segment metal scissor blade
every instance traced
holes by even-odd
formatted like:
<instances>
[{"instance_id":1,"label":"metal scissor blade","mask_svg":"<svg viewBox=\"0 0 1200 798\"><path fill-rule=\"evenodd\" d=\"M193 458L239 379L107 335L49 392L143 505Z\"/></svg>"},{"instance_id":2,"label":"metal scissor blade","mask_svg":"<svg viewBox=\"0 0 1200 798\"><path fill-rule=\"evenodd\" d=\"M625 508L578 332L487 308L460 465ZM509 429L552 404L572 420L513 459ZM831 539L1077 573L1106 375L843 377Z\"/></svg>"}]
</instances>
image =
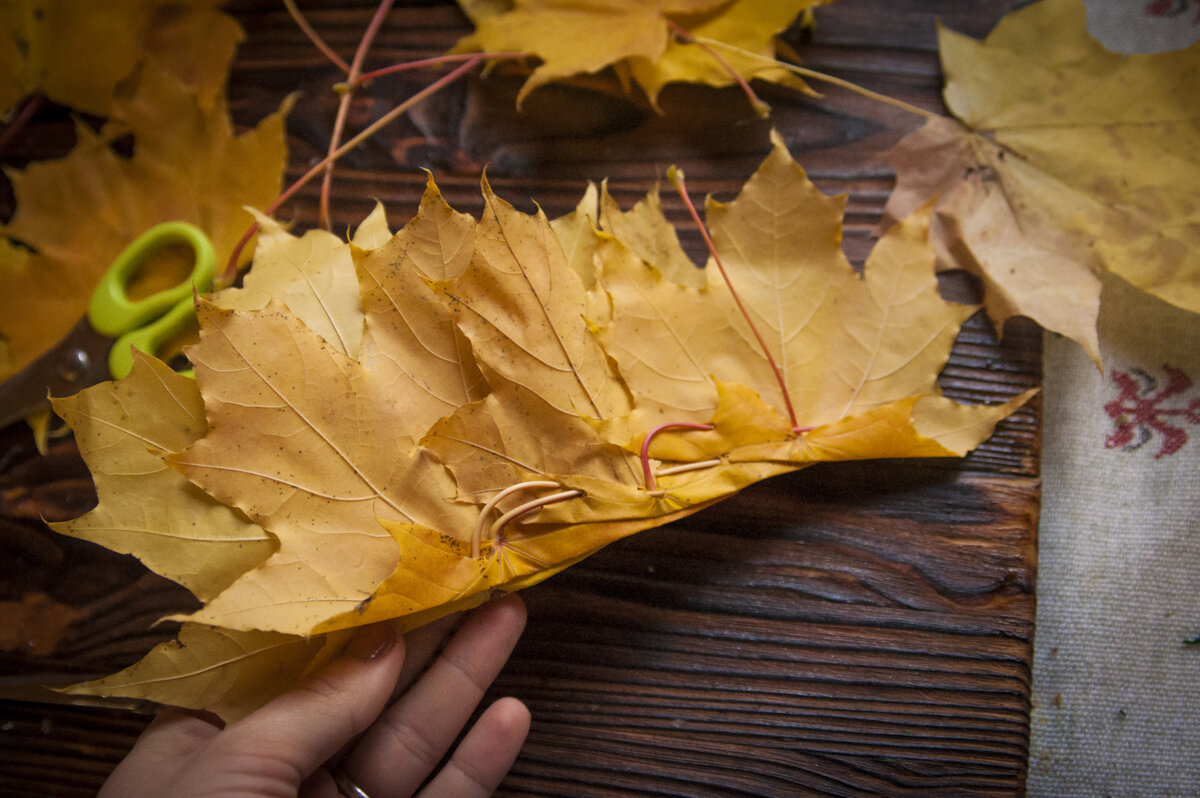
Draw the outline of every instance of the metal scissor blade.
<instances>
[{"instance_id":1,"label":"metal scissor blade","mask_svg":"<svg viewBox=\"0 0 1200 798\"><path fill-rule=\"evenodd\" d=\"M109 378L107 355L113 339L96 331L85 317L53 347L12 377L0 385L0 429L22 419L37 410L49 407L48 396L65 396Z\"/></svg>"}]
</instances>

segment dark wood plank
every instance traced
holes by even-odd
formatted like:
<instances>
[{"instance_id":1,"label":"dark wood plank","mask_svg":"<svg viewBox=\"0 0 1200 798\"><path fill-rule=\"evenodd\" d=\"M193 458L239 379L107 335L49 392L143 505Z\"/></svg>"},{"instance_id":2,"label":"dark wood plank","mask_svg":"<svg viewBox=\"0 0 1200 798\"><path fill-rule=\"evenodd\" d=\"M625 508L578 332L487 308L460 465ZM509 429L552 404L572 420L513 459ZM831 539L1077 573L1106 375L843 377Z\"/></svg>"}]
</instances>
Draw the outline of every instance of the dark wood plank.
<instances>
[{"instance_id":1,"label":"dark wood plank","mask_svg":"<svg viewBox=\"0 0 1200 798\"><path fill-rule=\"evenodd\" d=\"M644 774L667 778L673 786L655 788L668 795L791 795L809 790L831 794L1016 794L1022 783L1027 739L1030 641L1033 613L1032 521L1036 511L1034 484L1028 477L999 480L921 466L879 463L811 469L759 485L687 522L622 541L528 596L534 622L498 689L525 697L538 720L530 746L515 772L512 794L591 795L560 765L578 763L586 781L631 790Z\"/></svg>"},{"instance_id":2,"label":"dark wood plank","mask_svg":"<svg viewBox=\"0 0 1200 798\"><path fill-rule=\"evenodd\" d=\"M507 796L1021 795L1026 767L1036 551L1039 406L1037 401L1000 426L995 438L963 460L828 465L770 480L679 524L638 534L527 592L530 627L492 693L519 695L536 717L528 745L500 793ZM629 206L674 162L686 170L693 191L730 199L766 151L767 124L753 118L739 93L678 86L663 93L664 114L590 85L535 92L520 115L511 108L519 78L502 72L448 92L347 159L335 182L335 226L354 224L381 198L395 227L414 212L429 167L452 205L477 213L479 169L485 164L496 192L525 209L535 200L552 216L573 207L586 180L608 179L612 194ZM39 459L21 430L0 432L0 602L37 594L80 613L48 651L0 652L0 697L30 697L29 684L80 678L121 668L171 632L153 620L191 604L189 595L127 558L52 534L40 520L74 516L95 499L69 441ZM809 64L926 108L940 109L933 19L978 36L1017 0L843 0L820 11L814 35L789 34ZM893 177L879 153L918 122L909 115L834 89L812 101L766 86L777 127L822 190L849 193L845 246L853 261L865 259ZM92 795L149 717L113 709L0 700L0 795ZM231 83L232 112L239 125L250 125L299 86L304 93L289 124L293 178L324 150L335 100L327 89L336 77L275 2L244 0L230 5L249 32ZM1006 398L1040 381L1040 337L1030 326L1012 325L1002 343L981 316L966 325L941 380L947 394L979 402ZM442 3L398 4L374 51L378 64L438 54L468 30L459 11ZM348 57L372 10L331 0L306 4L315 26ZM46 112L41 135L16 141L9 157L17 163L63 151L70 144L69 118ZM430 79L426 74L381 82L354 106L356 125L378 115ZM702 249L678 199L664 192L665 209L696 258ZM305 227L316 219L316 190L306 189L280 213Z\"/></svg>"}]
</instances>

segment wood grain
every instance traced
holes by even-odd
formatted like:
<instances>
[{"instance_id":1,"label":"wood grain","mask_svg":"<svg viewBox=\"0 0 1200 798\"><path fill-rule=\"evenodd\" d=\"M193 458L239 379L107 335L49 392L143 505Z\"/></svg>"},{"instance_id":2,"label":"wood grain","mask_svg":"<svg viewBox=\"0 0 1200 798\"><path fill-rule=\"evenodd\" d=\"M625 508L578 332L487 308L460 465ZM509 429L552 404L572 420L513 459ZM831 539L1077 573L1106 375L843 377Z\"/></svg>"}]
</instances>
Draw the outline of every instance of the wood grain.
<instances>
[{"instance_id":1,"label":"wood grain","mask_svg":"<svg viewBox=\"0 0 1200 798\"><path fill-rule=\"evenodd\" d=\"M617 544L527 597L535 622L497 690L525 697L539 722L506 794L607 795L631 789L646 772L669 779L673 786L655 788L668 795L917 794L1016 794L1022 783L1027 739L1030 637L1032 633L1034 482L1027 477L999 480L920 466L880 463L810 470L759 485L694 519ZM559 767L549 776L543 769L562 759L581 765L589 790Z\"/></svg>"},{"instance_id":2,"label":"wood grain","mask_svg":"<svg viewBox=\"0 0 1200 798\"><path fill-rule=\"evenodd\" d=\"M535 719L529 742L499 794L506 796L1022 795L1028 744L1030 658L1034 613L1040 404L1035 402L1004 423L986 445L962 460L824 465L767 481L684 522L628 538L527 593L530 626L492 695L516 694L529 704ZM573 208L585 181L606 179L618 200L628 207L674 162L686 170L693 193L730 199L767 150L767 123L755 119L738 92L674 86L663 93L663 115L594 83L538 91L519 115L511 106L520 77L500 71L449 91L348 158L336 173L334 213L338 229L357 222L379 198L397 227L413 213L430 167L449 201L461 210L479 212L478 179L484 164L497 193L527 210L534 200L551 215ZM0 795L91 796L148 719L126 710L30 702L30 685L104 673L129 663L172 630L150 625L165 613L192 606L191 596L125 557L55 535L40 521L82 513L95 498L69 441L37 458L24 431L0 432L0 602L38 593L82 612L49 654L0 652L0 720ZM819 11L815 34L788 34L807 64L931 110L941 110L934 21L981 36L1017 0L845 0ZM893 176L879 153L920 120L836 89L815 100L765 86L775 125L822 190L849 193L845 247L854 262L866 258ZM238 125L249 126L298 87L303 93L289 123L293 178L325 150L335 99L327 88L337 77L273 1L230 4L249 34L231 80L231 110ZM971 401L1000 401L1040 382L1040 336L1030 325L1011 324L1002 343L978 315L964 328L940 382L947 394ZM468 29L459 11L442 3L397 3L373 55L379 64L439 54ZM314 26L348 58L370 14L370 6L329 1L303 4ZM21 137L6 156L14 164L63 152L70 144L69 117L51 108L39 118L40 134ZM353 124L360 127L430 79L426 74L379 82L354 108ZM316 189L310 187L279 213L304 228L316 219ZM666 211L696 258L702 249L677 197L664 193ZM977 287L949 277L946 291L969 296Z\"/></svg>"}]
</instances>

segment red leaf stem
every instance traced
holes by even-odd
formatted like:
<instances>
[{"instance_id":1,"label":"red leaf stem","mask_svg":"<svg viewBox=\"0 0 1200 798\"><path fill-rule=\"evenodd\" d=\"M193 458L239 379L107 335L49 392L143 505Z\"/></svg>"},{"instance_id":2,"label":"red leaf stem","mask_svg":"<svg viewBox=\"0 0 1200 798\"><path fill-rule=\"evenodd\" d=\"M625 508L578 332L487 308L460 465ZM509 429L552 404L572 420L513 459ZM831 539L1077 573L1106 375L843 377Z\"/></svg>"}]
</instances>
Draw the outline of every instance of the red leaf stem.
<instances>
[{"instance_id":1,"label":"red leaf stem","mask_svg":"<svg viewBox=\"0 0 1200 798\"><path fill-rule=\"evenodd\" d=\"M329 46L310 24L293 0L282 0L289 14L300 29L309 39L316 48L344 73L349 74L351 68L341 56Z\"/></svg>"},{"instance_id":2,"label":"red leaf stem","mask_svg":"<svg viewBox=\"0 0 1200 798\"><path fill-rule=\"evenodd\" d=\"M362 66L370 47L394 1L395 0L381 0L359 43L349 69L347 81L350 85L354 85L362 71ZM319 198L319 208L318 223L321 228L327 230L331 229L330 206L331 185L335 161L331 157L327 157ZM344 92L340 97L328 151L330 156L338 149L345 126L353 96L353 91Z\"/></svg>"},{"instance_id":3,"label":"red leaf stem","mask_svg":"<svg viewBox=\"0 0 1200 798\"><path fill-rule=\"evenodd\" d=\"M275 199L264 211L267 216L271 214L322 171L327 162L336 160L423 100L443 89L478 65L483 57L478 57L465 63L415 94L380 118L310 169ZM226 287L236 279L241 252L259 227L255 221L235 247L220 278L217 288Z\"/></svg>"},{"instance_id":4,"label":"red leaf stem","mask_svg":"<svg viewBox=\"0 0 1200 798\"><path fill-rule=\"evenodd\" d=\"M649 448L653 439L661 432L672 429L710 430L714 429L713 424L706 424L683 422L661 424L648 432L643 441L641 448L640 455L643 471L644 483L647 490L652 491L657 488L656 480L650 466Z\"/></svg>"},{"instance_id":5,"label":"red leaf stem","mask_svg":"<svg viewBox=\"0 0 1200 798\"><path fill-rule=\"evenodd\" d=\"M803 430L798 424L796 415L784 377L775 360L764 338L753 321L735 288L708 232L688 194L683 174L680 170L673 167L668 171L668 177L683 200L693 220L697 226L710 253L737 307L749 326L772 370L782 393L791 426L795 433Z\"/></svg>"},{"instance_id":6,"label":"red leaf stem","mask_svg":"<svg viewBox=\"0 0 1200 798\"><path fill-rule=\"evenodd\" d=\"M356 88L372 80L392 74L422 68L466 61L476 58L482 58L489 61L502 60L517 60L530 57L527 53L515 52L485 52L481 53L464 53L443 55L396 64L361 74L355 81L348 80L338 86L348 89Z\"/></svg>"},{"instance_id":7,"label":"red leaf stem","mask_svg":"<svg viewBox=\"0 0 1200 798\"><path fill-rule=\"evenodd\" d=\"M767 119L770 114L770 105L760 99L748 83L742 76L728 61L709 45L693 36L689 31L668 18L663 17L673 32L682 42L696 45L710 57L733 78L747 97L757 116L761 119Z\"/></svg>"}]
</instances>

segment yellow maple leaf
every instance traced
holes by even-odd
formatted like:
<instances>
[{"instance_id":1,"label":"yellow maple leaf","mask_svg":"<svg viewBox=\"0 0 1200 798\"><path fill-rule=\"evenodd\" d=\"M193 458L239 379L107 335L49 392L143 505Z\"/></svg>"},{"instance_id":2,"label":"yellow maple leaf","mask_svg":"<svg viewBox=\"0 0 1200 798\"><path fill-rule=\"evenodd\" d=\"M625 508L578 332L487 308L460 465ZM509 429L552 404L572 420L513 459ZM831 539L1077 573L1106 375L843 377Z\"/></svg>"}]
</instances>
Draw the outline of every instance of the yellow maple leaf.
<instances>
[{"instance_id":1,"label":"yellow maple leaf","mask_svg":"<svg viewBox=\"0 0 1200 798\"><path fill-rule=\"evenodd\" d=\"M402 432L417 439L439 419L465 404L486 395L487 385L476 364L468 342L445 307L428 288L425 281L454 279L468 266L475 248L475 219L450 209L430 177L417 214L397 235L372 250L356 248L354 253L366 326L361 360L391 396L403 397L404 407Z\"/></svg>"},{"instance_id":2,"label":"yellow maple leaf","mask_svg":"<svg viewBox=\"0 0 1200 798\"><path fill-rule=\"evenodd\" d=\"M721 87L754 77L806 90L805 84L790 72L769 62L775 55L775 37L784 31L801 13L833 0L611 0L515 0L511 5L462 2L476 25L476 31L456 44L455 51L514 52L527 53L541 60L519 92L518 105L533 89L550 82L615 67L619 75L637 82L653 105L663 86L675 82L690 82ZM731 50L717 58L705 46L678 38L691 35L729 44Z\"/></svg>"},{"instance_id":3,"label":"yellow maple leaf","mask_svg":"<svg viewBox=\"0 0 1200 798\"><path fill-rule=\"evenodd\" d=\"M484 181L485 214L477 232L474 255L465 271L452 281L440 281L435 285L457 313L457 322L483 360L505 378L525 385L560 411L600 419L621 415L628 410L628 401L619 380L582 314L586 291L581 278L569 266L552 226L540 211L534 217L521 214L495 195Z\"/></svg>"},{"instance_id":4,"label":"yellow maple leaf","mask_svg":"<svg viewBox=\"0 0 1200 798\"><path fill-rule=\"evenodd\" d=\"M657 186L627 212L622 210L604 186L600 198L600 220L602 228L627 247L633 254L656 267L663 277L677 283L701 287L705 284L704 273L696 269L680 244L676 230L666 219Z\"/></svg>"},{"instance_id":5,"label":"yellow maple leaf","mask_svg":"<svg viewBox=\"0 0 1200 798\"><path fill-rule=\"evenodd\" d=\"M326 338L275 297L262 308L231 310L200 302L200 342L190 350L208 424L207 434L164 458L216 502L237 509L279 542L269 558L228 578L229 586L185 619L189 636L208 623L214 636L179 666L179 651L167 645L127 672L89 686L88 690L195 702L199 683L208 702L235 716L252 701L237 672L256 684L273 654L250 660L230 655L230 640L281 651L302 638L396 617L408 629L507 591L530 586L623 536L686 516L761 479L823 460L907 456L950 456L976 446L1025 396L998 407L963 407L940 395L935 380L961 322L971 310L938 297L925 210L881 239L860 277L839 252L843 198L821 196L776 136L772 152L735 201L708 208L718 249L787 377L781 386L717 269L671 281L634 251L671 252L654 199L610 225L638 230L631 246L604 228L602 195L592 190L575 218L557 231L542 213L522 214L483 185L485 213L480 222L450 210L430 180L418 217L380 247L350 247L358 271L365 329L357 358ZM593 256L591 285L564 252L559 234ZM267 259L304 242L293 238L263 248ZM692 424L649 440L651 428L664 422ZM795 419L785 408L788 392L799 398ZM216 674L212 686L197 680L207 666ZM462 379L468 366L487 381ZM163 486L164 501L182 488Z\"/></svg>"},{"instance_id":6,"label":"yellow maple leaf","mask_svg":"<svg viewBox=\"0 0 1200 798\"><path fill-rule=\"evenodd\" d=\"M161 61L209 106L223 90L226 73L242 33L236 22L217 8L217 0L181 4L167 1L123 0L101 3L82 3L59 0L28 0L0 4L0 115L6 115L22 98L35 93L79 111L107 117L118 111L113 102L118 83L130 77L148 55Z\"/></svg>"},{"instance_id":7,"label":"yellow maple leaf","mask_svg":"<svg viewBox=\"0 0 1200 798\"><path fill-rule=\"evenodd\" d=\"M944 263L967 268L982 276L988 290L987 309L1000 326L1011 315L1027 315L1046 328L1074 338L1099 364L1099 348L1095 325L1100 299L1099 271L1110 271L1151 294L1184 309L1200 312L1200 95L1200 44L1175 52L1126 56L1109 52L1087 34L1083 0L1043 0L1006 16L983 43L944 29L939 32L948 107L963 124L935 119L900 143L893 154L900 182L887 208L896 219L938 193L936 239Z\"/></svg>"},{"instance_id":8,"label":"yellow maple leaf","mask_svg":"<svg viewBox=\"0 0 1200 798\"><path fill-rule=\"evenodd\" d=\"M60 533L84 539L136 556L149 568L187 587L201 600L213 599L243 572L265 560L276 548L273 538L260 527L198 489L163 461L163 453L183 449L207 432L203 403L194 381L177 374L158 361L136 352L132 372L122 381L101 383L72 396L54 400L54 409L73 429L80 452L93 474L100 505L77 520L51 525Z\"/></svg>"},{"instance_id":9,"label":"yellow maple leaf","mask_svg":"<svg viewBox=\"0 0 1200 798\"><path fill-rule=\"evenodd\" d=\"M378 205L359 227L352 241L348 243L325 231L312 229L299 238L291 235L275 220L254 211L258 226L254 270L247 273L240 286L215 292L209 300L226 310L262 310L273 299L280 301L310 329L343 354L357 358L363 334L363 311L351 246L374 246L390 238L382 205Z\"/></svg>"},{"instance_id":10,"label":"yellow maple leaf","mask_svg":"<svg viewBox=\"0 0 1200 798\"><path fill-rule=\"evenodd\" d=\"M261 629L303 634L320 622L367 599L396 565L396 549L379 519L411 522L438 529L470 528L475 516L465 507L444 500L455 493L449 474L404 434L406 406L392 391L393 382L377 379L358 362L336 350L276 302L259 312L225 311L202 302L200 342L189 350L212 429L206 436L168 460L213 497L239 509L280 539L279 550L193 616L193 620L239 629Z\"/></svg>"},{"instance_id":11,"label":"yellow maple leaf","mask_svg":"<svg viewBox=\"0 0 1200 798\"><path fill-rule=\"evenodd\" d=\"M641 412L653 414L633 427L675 422L700 423L717 411L714 431L666 432L652 450L663 459L686 461L715 456L792 461L798 463L879 456L945 456L964 453L988 435L994 423L1020 405L961 407L941 397L935 380L962 323L975 308L946 302L939 297L928 238L928 208L898 225L879 241L859 277L839 247L845 197L828 197L817 191L776 134L772 152L732 204L708 203L715 248L779 370L778 378L746 320L735 309L734 296L712 262L705 271L707 283L699 288L665 279L655 267L626 254L605 259L599 282L613 299L612 318L601 337L615 358ZM739 413L722 424L720 405L738 392L737 385L753 392L736 397L748 409L758 404L751 423ZM846 440L847 430L878 430L884 418L892 431L878 439L866 435L853 446ZM631 427L626 418L611 433L619 442ZM915 412L916 407L956 408L953 413ZM616 241L600 245L620 248Z\"/></svg>"},{"instance_id":12,"label":"yellow maple leaf","mask_svg":"<svg viewBox=\"0 0 1200 798\"><path fill-rule=\"evenodd\" d=\"M84 313L93 288L116 255L139 235L160 221L179 220L194 223L212 239L218 259L227 258L253 219L243 206L265 207L279 192L286 155L282 111L266 119L255 129L235 137L222 100L206 110L180 80L150 61L142 71L133 95L120 99L120 121L111 121L97 135L80 124L78 145L63 159L33 163L22 171L8 170L16 198L16 213L0 233L26 247L0 247L0 333L8 343L8 363L0 362L0 376L20 369L69 330ZM126 159L112 150L109 143L126 133L134 135L134 155ZM177 272L165 268L148 270L170 285L178 279Z\"/></svg>"},{"instance_id":13,"label":"yellow maple leaf","mask_svg":"<svg viewBox=\"0 0 1200 798\"><path fill-rule=\"evenodd\" d=\"M654 60L635 55L628 60L630 74L653 102L665 85L680 82L696 83L717 87L735 85L738 76L745 80L757 79L784 85L812 95L806 83L785 68L771 63L776 54L776 36L784 31L803 13L834 0L739 0L708 12L680 13L676 18L689 35L700 40L723 43L720 60L714 58L712 50L678 37L671 38L662 54Z\"/></svg>"},{"instance_id":14,"label":"yellow maple leaf","mask_svg":"<svg viewBox=\"0 0 1200 798\"><path fill-rule=\"evenodd\" d=\"M585 286L593 285L595 277L595 262L596 240L593 232L598 220L598 201L599 193L595 183L589 182L584 194L573 211L550 221L551 226L561 246L570 267L580 278Z\"/></svg>"},{"instance_id":15,"label":"yellow maple leaf","mask_svg":"<svg viewBox=\"0 0 1200 798\"><path fill-rule=\"evenodd\" d=\"M237 631L189 623L182 626L177 639L160 644L137 663L113 675L68 687L63 692L75 695L119 696L147 700L216 713L227 723L243 718L249 711L286 692L301 679L325 665L343 649L348 636L338 635L305 637L258 631Z\"/></svg>"}]
</instances>

